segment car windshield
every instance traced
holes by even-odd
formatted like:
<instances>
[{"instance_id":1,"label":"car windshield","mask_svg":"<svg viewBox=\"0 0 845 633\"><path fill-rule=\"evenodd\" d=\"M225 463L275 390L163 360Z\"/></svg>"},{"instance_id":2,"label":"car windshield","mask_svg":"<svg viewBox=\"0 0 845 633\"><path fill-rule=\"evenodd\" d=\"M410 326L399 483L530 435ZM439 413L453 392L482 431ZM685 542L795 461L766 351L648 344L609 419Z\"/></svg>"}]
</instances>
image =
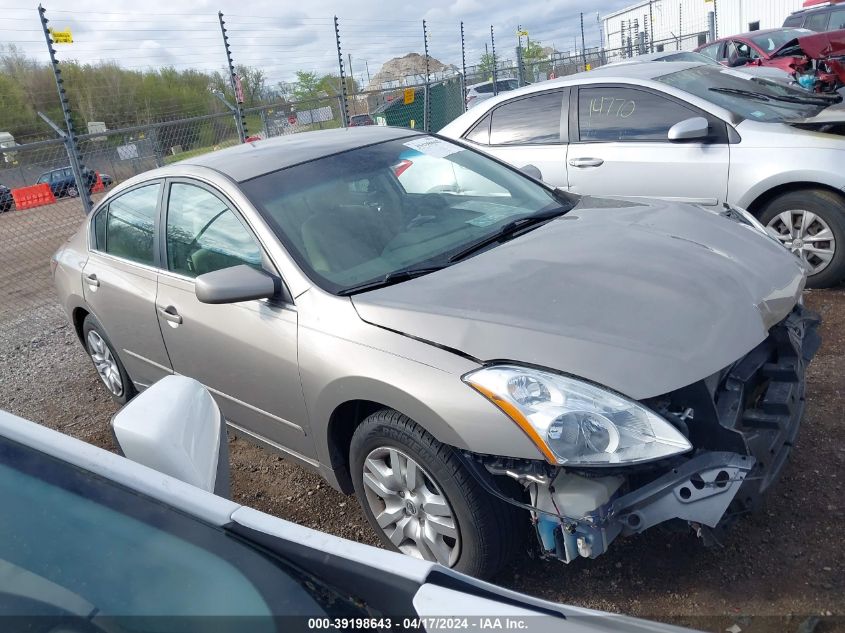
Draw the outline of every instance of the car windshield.
<instances>
[{"instance_id":1,"label":"car windshield","mask_svg":"<svg viewBox=\"0 0 845 633\"><path fill-rule=\"evenodd\" d=\"M785 29L781 30L768 32L753 36L749 38L758 48L768 53L772 53L790 41L796 38L812 34L812 31L805 29Z\"/></svg>"},{"instance_id":2,"label":"car windshield","mask_svg":"<svg viewBox=\"0 0 845 633\"><path fill-rule=\"evenodd\" d=\"M709 65L702 65L675 72L656 78L656 80L694 95L726 109L743 118L766 122L780 122L814 116L827 106L819 101L820 97L799 89L748 74L741 71Z\"/></svg>"},{"instance_id":3,"label":"car windshield","mask_svg":"<svg viewBox=\"0 0 845 633\"><path fill-rule=\"evenodd\" d=\"M554 210L572 202L480 153L438 138L418 135L351 150L261 176L241 184L243 189L302 268L316 282L329 291L339 293L400 271L448 265L449 258L517 219Z\"/></svg>"}]
</instances>

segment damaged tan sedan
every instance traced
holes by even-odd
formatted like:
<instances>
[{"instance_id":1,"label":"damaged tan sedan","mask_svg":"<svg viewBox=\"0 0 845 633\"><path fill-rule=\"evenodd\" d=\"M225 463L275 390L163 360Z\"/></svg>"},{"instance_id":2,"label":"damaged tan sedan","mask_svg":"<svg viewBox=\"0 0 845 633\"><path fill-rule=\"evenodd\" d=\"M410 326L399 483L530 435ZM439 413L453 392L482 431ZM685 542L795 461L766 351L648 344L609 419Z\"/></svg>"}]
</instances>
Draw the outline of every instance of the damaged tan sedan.
<instances>
[{"instance_id":1,"label":"damaged tan sedan","mask_svg":"<svg viewBox=\"0 0 845 633\"><path fill-rule=\"evenodd\" d=\"M743 210L726 207L715 210L672 202L581 197L553 189L464 145L416 132L375 126L303 134L242 145L148 172L120 185L101 202L75 236L54 255L54 274L59 297L107 389L121 403L169 373L188 375L202 382L215 397L231 429L323 475L333 487L357 496L370 522L387 547L480 576L500 570L526 533L535 532L543 555L569 561L600 556L617 539L668 521L690 526L708 543L737 516L753 508L777 477L796 438L804 405L804 372L818 345L817 317L802 307L805 267Z\"/></svg>"}]
</instances>

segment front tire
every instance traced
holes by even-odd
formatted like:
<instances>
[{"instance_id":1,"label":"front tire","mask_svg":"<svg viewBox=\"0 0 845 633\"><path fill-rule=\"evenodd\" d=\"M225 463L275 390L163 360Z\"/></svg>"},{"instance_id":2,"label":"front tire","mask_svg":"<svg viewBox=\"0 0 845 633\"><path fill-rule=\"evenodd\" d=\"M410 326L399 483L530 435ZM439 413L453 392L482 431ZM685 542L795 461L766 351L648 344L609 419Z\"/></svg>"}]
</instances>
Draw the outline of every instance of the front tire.
<instances>
[{"instance_id":1,"label":"front tire","mask_svg":"<svg viewBox=\"0 0 845 633\"><path fill-rule=\"evenodd\" d=\"M69 197L74 198L78 196L78 191L76 187L74 186L69 186L66 190L66 195Z\"/></svg>"},{"instance_id":2,"label":"front tire","mask_svg":"<svg viewBox=\"0 0 845 633\"><path fill-rule=\"evenodd\" d=\"M370 524L386 547L415 557L438 562L462 572L481 577L492 576L506 564L520 540L519 522L525 518L522 513L486 492L460 461L451 447L443 445L409 418L393 410L385 409L370 415L355 431L350 445L350 462L356 495Z\"/></svg>"},{"instance_id":3,"label":"front tire","mask_svg":"<svg viewBox=\"0 0 845 633\"><path fill-rule=\"evenodd\" d=\"M801 257L810 268L807 286L811 288L824 288L836 285L845 278L845 199L838 194L821 189L809 189L782 194L770 201L762 210L758 219L792 252Z\"/></svg>"},{"instance_id":4,"label":"front tire","mask_svg":"<svg viewBox=\"0 0 845 633\"><path fill-rule=\"evenodd\" d=\"M82 331L84 344L101 381L115 402L121 405L126 404L137 392L113 346L99 322L93 315L89 314L84 320Z\"/></svg>"}]
</instances>

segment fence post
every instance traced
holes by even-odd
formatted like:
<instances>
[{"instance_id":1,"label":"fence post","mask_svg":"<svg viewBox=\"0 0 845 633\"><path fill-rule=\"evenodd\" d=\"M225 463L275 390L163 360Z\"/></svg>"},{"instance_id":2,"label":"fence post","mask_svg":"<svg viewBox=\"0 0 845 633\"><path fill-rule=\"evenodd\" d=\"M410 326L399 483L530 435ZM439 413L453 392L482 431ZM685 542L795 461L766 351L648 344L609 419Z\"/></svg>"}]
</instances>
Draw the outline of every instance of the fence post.
<instances>
[{"instance_id":1,"label":"fence post","mask_svg":"<svg viewBox=\"0 0 845 633\"><path fill-rule=\"evenodd\" d=\"M222 12L218 12L218 16L227 59L231 86L235 100L236 124L240 142L244 143L248 134L246 123L245 114L242 105L242 90L238 90L239 79L236 74L231 54L231 52Z\"/></svg>"},{"instance_id":2,"label":"fence post","mask_svg":"<svg viewBox=\"0 0 845 633\"><path fill-rule=\"evenodd\" d=\"M339 29L338 17L334 15L334 24L336 43L338 58L341 89L341 96L342 100L341 115L343 127L348 127L349 116L347 92L344 67Z\"/></svg>"},{"instance_id":3,"label":"fence post","mask_svg":"<svg viewBox=\"0 0 845 633\"><path fill-rule=\"evenodd\" d=\"M461 91L461 95L463 106L463 111L465 112L467 107L466 102L466 72L465 49L464 24L462 20L460 23L461 45L462 69L462 74L460 83Z\"/></svg>"},{"instance_id":4,"label":"fence post","mask_svg":"<svg viewBox=\"0 0 845 633\"><path fill-rule=\"evenodd\" d=\"M715 13L711 10L708 14L708 41L711 42L715 41L716 37L715 17Z\"/></svg>"},{"instance_id":5,"label":"fence post","mask_svg":"<svg viewBox=\"0 0 845 633\"><path fill-rule=\"evenodd\" d=\"M424 114L423 112L424 123L423 128L425 132L430 132L430 70L429 57L428 36L426 20L423 18L422 22L424 41L425 71Z\"/></svg>"},{"instance_id":6,"label":"fence post","mask_svg":"<svg viewBox=\"0 0 845 633\"><path fill-rule=\"evenodd\" d=\"M653 0L649 0L648 8L649 10L648 16L649 18L649 49L652 54L654 51L654 29L653 25L654 21L653 10Z\"/></svg>"},{"instance_id":7,"label":"fence post","mask_svg":"<svg viewBox=\"0 0 845 633\"><path fill-rule=\"evenodd\" d=\"M679 28L677 42L676 50L681 50L682 45L683 31L683 4L681 1L679 4Z\"/></svg>"},{"instance_id":8,"label":"fence post","mask_svg":"<svg viewBox=\"0 0 845 633\"><path fill-rule=\"evenodd\" d=\"M497 83L497 65L495 49L494 29L492 24L490 28L491 40L492 61L493 65L493 94L496 95L498 94Z\"/></svg>"},{"instance_id":9,"label":"fence post","mask_svg":"<svg viewBox=\"0 0 845 633\"><path fill-rule=\"evenodd\" d=\"M84 175L85 171L80 151L77 143L78 139L74 126L69 102L63 83L64 83L56 56L52 38L48 25L49 21L46 17L46 10L39 4L38 11L49 54L52 68L65 123L66 134L56 126L50 125L64 140L70 164L77 186L77 191L86 214L90 213L93 207L89 189L90 185L86 181Z\"/></svg>"},{"instance_id":10,"label":"fence post","mask_svg":"<svg viewBox=\"0 0 845 633\"><path fill-rule=\"evenodd\" d=\"M719 35L718 26L718 19L717 0L713 0L713 28L714 40L718 39Z\"/></svg>"},{"instance_id":11,"label":"fence post","mask_svg":"<svg viewBox=\"0 0 845 633\"><path fill-rule=\"evenodd\" d=\"M584 65L584 69L586 72L587 68L586 50L585 43L584 20L583 11L580 14L580 24L581 42L582 60Z\"/></svg>"}]
</instances>

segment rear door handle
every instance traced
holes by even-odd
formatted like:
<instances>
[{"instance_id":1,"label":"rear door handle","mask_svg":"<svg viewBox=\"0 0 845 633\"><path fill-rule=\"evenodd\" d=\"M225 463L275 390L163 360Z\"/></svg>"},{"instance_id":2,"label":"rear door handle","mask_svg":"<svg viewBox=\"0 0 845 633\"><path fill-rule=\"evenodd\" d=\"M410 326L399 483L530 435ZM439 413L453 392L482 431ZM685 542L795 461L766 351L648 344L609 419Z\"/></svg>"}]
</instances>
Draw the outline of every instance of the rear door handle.
<instances>
[{"instance_id":1,"label":"rear door handle","mask_svg":"<svg viewBox=\"0 0 845 633\"><path fill-rule=\"evenodd\" d=\"M182 323L182 317L179 315L174 306L171 305L166 307L157 306L157 310L160 315L166 320L177 325Z\"/></svg>"},{"instance_id":2,"label":"rear door handle","mask_svg":"<svg viewBox=\"0 0 845 633\"><path fill-rule=\"evenodd\" d=\"M96 274L91 273L86 275L85 275L87 283L93 287L100 287L100 282L98 279Z\"/></svg>"},{"instance_id":3,"label":"rear door handle","mask_svg":"<svg viewBox=\"0 0 845 633\"><path fill-rule=\"evenodd\" d=\"M583 157L581 158L574 158L569 160L568 163L570 166L578 168L595 167L601 166L604 162L603 159L597 158Z\"/></svg>"}]
</instances>

